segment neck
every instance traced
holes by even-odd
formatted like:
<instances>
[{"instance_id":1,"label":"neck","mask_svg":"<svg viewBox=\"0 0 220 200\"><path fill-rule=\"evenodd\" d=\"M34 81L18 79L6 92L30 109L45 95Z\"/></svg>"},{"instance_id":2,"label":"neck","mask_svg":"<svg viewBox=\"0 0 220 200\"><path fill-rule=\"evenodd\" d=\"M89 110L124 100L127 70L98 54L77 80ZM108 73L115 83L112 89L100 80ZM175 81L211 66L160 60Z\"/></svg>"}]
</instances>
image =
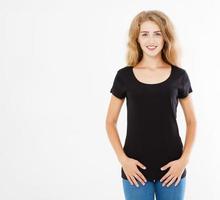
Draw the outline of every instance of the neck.
<instances>
[{"instance_id":1,"label":"neck","mask_svg":"<svg viewBox=\"0 0 220 200\"><path fill-rule=\"evenodd\" d=\"M148 68L155 69L161 66L167 65L167 63L166 63L162 60L161 53L160 53L155 56L154 57L146 55L147 54L143 54L143 58L142 59L138 64L138 66L140 66L144 68Z\"/></svg>"}]
</instances>

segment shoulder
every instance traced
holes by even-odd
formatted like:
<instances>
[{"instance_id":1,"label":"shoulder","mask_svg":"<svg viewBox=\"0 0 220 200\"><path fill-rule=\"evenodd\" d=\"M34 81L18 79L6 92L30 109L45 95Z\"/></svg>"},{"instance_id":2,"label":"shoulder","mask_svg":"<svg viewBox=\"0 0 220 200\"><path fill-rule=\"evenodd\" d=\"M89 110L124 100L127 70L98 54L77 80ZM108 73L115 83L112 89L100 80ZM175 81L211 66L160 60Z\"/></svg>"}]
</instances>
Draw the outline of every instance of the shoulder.
<instances>
[{"instance_id":1,"label":"shoulder","mask_svg":"<svg viewBox=\"0 0 220 200\"><path fill-rule=\"evenodd\" d=\"M173 65L175 70L178 74L182 74L186 73L186 70L176 65Z\"/></svg>"},{"instance_id":2,"label":"shoulder","mask_svg":"<svg viewBox=\"0 0 220 200\"><path fill-rule=\"evenodd\" d=\"M123 79L126 79L128 76L128 74L132 67L130 66L123 66L125 67L118 68L117 71L117 76Z\"/></svg>"},{"instance_id":3,"label":"shoulder","mask_svg":"<svg viewBox=\"0 0 220 200\"><path fill-rule=\"evenodd\" d=\"M175 73L177 78L188 76L187 74L187 70L180 67L176 65L172 65L174 66Z\"/></svg>"},{"instance_id":4,"label":"shoulder","mask_svg":"<svg viewBox=\"0 0 220 200\"><path fill-rule=\"evenodd\" d=\"M191 82L188 74L186 69L181 68L176 66L175 68L176 70L176 79L178 84L182 87L183 84L184 86L184 87L188 85L189 86L191 86Z\"/></svg>"},{"instance_id":5,"label":"shoulder","mask_svg":"<svg viewBox=\"0 0 220 200\"><path fill-rule=\"evenodd\" d=\"M123 73L127 73L127 71L128 71L133 67L129 66L125 66L120 68L116 71L121 74Z\"/></svg>"}]
</instances>

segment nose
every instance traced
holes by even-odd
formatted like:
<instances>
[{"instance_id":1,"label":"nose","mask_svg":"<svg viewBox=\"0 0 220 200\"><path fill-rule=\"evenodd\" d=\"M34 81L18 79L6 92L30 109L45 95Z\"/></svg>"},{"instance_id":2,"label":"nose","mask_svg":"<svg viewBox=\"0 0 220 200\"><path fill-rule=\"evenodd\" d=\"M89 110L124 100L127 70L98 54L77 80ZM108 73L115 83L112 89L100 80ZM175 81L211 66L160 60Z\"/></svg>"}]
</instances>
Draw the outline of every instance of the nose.
<instances>
[{"instance_id":1,"label":"nose","mask_svg":"<svg viewBox=\"0 0 220 200\"><path fill-rule=\"evenodd\" d=\"M148 40L149 44L152 44L152 46L155 42L155 38L153 36L149 36Z\"/></svg>"}]
</instances>

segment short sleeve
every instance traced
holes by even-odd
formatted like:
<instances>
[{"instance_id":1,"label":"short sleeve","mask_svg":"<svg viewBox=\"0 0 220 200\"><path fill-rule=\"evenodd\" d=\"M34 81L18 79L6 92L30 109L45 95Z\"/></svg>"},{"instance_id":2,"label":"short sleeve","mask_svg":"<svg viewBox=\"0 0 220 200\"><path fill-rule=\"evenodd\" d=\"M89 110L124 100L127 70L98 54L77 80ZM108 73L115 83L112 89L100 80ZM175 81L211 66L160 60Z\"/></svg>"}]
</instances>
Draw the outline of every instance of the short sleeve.
<instances>
[{"instance_id":1,"label":"short sleeve","mask_svg":"<svg viewBox=\"0 0 220 200\"><path fill-rule=\"evenodd\" d=\"M178 98L184 98L188 96L188 94L192 92L193 91L192 88L190 80L188 75L186 71L184 69L184 73L181 77L181 78L178 89Z\"/></svg>"},{"instance_id":2,"label":"short sleeve","mask_svg":"<svg viewBox=\"0 0 220 200\"><path fill-rule=\"evenodd\" d=\"M118 70L116 75L115 75L113 83L111 88L110 91L113 95L121 99L124 99L126 96L126 89L125 84L123 80L122 75L120 70Z\"/></svg>"}]
</instances>

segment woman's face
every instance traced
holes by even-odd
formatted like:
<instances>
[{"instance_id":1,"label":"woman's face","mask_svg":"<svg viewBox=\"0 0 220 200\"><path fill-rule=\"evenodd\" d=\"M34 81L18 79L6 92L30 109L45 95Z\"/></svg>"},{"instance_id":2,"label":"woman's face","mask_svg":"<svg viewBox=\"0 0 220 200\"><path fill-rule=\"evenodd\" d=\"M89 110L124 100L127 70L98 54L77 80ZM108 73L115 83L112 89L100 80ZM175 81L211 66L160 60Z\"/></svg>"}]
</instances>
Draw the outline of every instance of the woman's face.
<instances>
[{"instance_id":1,"label":"woman's face","mask_svg":"<svg viewBox=\"0 0 220 200\"><path fill-rule=\"evenodd\" d=\"M140 31L138 38L138 41L142 50L143 50L143 53L149 56L155 56L159 53L160 53L163 47L164 43L163 37L159 27L155 22L149 21L145 21L145 22L141 24Z\"/></svg>"}]
</instances>

